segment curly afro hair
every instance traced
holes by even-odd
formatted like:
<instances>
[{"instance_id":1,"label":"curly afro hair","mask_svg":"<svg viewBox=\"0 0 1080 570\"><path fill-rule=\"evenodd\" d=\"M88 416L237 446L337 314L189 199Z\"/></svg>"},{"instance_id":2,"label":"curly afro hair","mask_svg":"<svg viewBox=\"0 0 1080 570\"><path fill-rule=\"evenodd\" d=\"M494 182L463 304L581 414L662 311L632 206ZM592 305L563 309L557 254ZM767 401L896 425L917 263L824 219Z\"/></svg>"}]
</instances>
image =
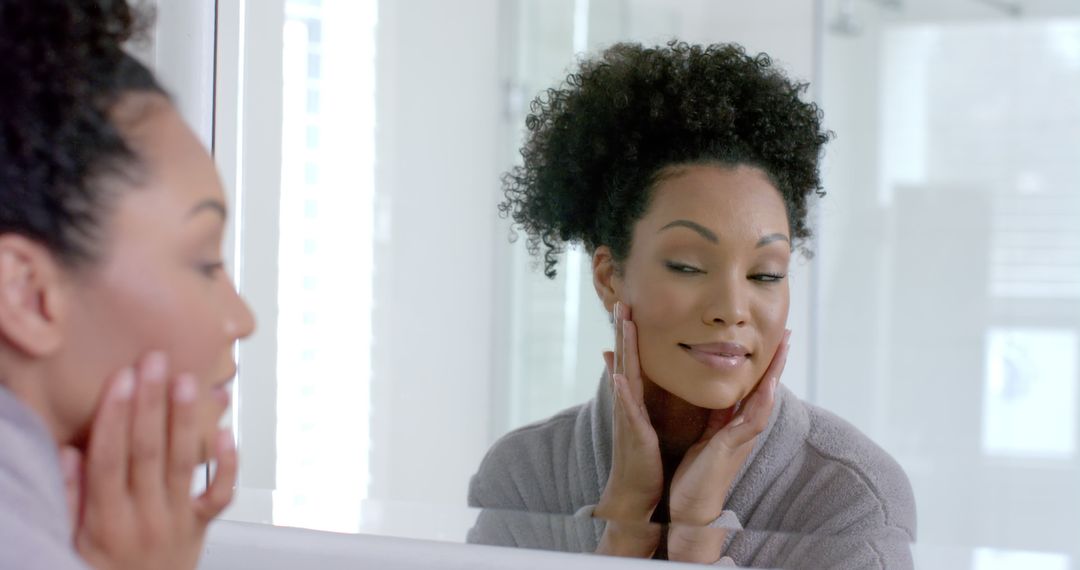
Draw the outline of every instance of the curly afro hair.
<instances>
[{"instance_id":1,"label":"curly afro hair","mask_svg":"<svg viewBox=\"0 0 1080 570\"><path fill-rule=\"evenodd\" d=\"M503 175L505 198L498 210L528 234L528 251L537 256L544 245L544 273L554 278L557 258L568 242L582 242L590 252L603 244L611 248L615 261L623 262L629 252L632 227L648 207L650 191L668 167L685 164L751 165L763 169L784 198L793 242L801 246L810 235L807 219L809 194L821 192L819 161L831 133L822 129L820 108L799 98L808 84L790 81L765 53L750 57L739 45L723 44L704 47L673 41L660 48L622 42L607 49L598 58L587 60L558 87L546 90L532 102L526 121L526 141L521 151L524 163Z\"/></svg>"},{"instance_id":2,"label":"curly afro hair","mask_svg":"<svg viewBox=\"0 0 1080 570\"><path fill-rule=\"evenodd\" d=\"M149 70L123 51L122 46L142 24L124 0L0 0L0 93L0 235L15 233L42 243L63 262L73 264L93 257L91 242L97 232L108 191L101 179L110 174L128 174L137 158L109 117L110 108L127 92L142 91L166 95Z\"/></svg>"}]
</instances>

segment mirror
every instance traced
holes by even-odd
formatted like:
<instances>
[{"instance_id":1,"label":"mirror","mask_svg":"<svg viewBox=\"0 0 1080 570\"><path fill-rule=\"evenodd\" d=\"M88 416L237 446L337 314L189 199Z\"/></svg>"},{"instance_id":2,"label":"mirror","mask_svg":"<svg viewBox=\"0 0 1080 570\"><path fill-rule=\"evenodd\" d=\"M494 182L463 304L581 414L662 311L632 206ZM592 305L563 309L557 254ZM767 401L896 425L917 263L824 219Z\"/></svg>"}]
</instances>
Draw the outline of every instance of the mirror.
<instances>
[{"instance_id":1,"label":"mirror","mask_svg":"<svg viewBox=\"0 0 1080 570\"><path fill-rule=\"evenodd\" d=\"M751 53L766 52L793 79L806 81L832 132L821 166L826 197L812 203L813 259L793 255L790 270L792 349L781 381L790 394L851 423L896 460L910 481L918 514L917 541L958 548L957 567L987 568L1028 555L1077 560L1080 410L1080 202L1074 156L1080 145L1080 8L1070 2L877 0L765 1L746 6L700 0L409 1L279 0L243 10L238 3L220 8L215 154L238 206L234 258L238 284L261 318L258 334L239 348L240 368L233 417L244 462L232 520L361 533L377 511L381 521L421 524L405 503L464 509L471 478L491 445L506 433L593 399L604 367L600 352L613 346L612 324L593 287L591 257L580 247L561 254L555 279L548 279L496 208L504 198L499 176L517 164L530 100L567 77L579 59L621 40L658 45L673 37L693 43L738 42Z\"/></svg>"}]
</instances>

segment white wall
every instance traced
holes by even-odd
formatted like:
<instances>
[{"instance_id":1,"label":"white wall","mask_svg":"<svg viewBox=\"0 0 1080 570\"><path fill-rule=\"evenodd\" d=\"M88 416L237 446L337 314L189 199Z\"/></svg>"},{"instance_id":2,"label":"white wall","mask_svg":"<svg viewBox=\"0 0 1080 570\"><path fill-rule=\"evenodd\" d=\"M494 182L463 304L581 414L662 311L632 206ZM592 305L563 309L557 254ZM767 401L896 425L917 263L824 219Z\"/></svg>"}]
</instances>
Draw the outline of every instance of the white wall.
<instances>
[{"instance_id":1,"label":"white wall","mask_svg":"<svg viewBox=\"0 0 1080 570\"><path fill-rule=\"evenodd\" d=\"M828 152L826 180L830 195L823 200L820 402L860 428L899 459L913 483L919 514L919 540L1025 551L1074 549L1080 496L1077 454L1057 456L1044 450L1077 439L1077 376L1058 358L1048 372L1031 362L1010 361L1009 391L995 388L991 371L1003 355L994 351L991 330L1017 328L1076 332L1080 318L1075 284L1053 294L1039 293L1048 285L1080 282L1079 241L1080 202L1076 198L1075 150L1080 142L1080 123L1073 103L1080 87L1062 54L1054 54L1044 18L1013 20L979 4L938 13L936 4L912 2L909 10L890 11L867 3L856 3L860 32L854 35L830 34L824 43L823 95L826 117L838 135ZM990 432L1015 434L1005 452L987 447ZM1063 36L1076 37L1077 14L1052 26ZM841 2L827 2L831 22ZM1014 293L999 294L1004 282Z\"/></svg>"},{"instance_id":2,"label":"white wall","mask_svg":"<svg viewBox=\"0 0 1080 570\"><path fill-rule=\"evenodd\" d=\"M211 0L150 0L141 4L146 13L156 15L156 20L166 25L155 25L147 38L141 38L130 46L132 52L155 71L159 79L173 97L182 115L208 148L212 148L213 124L215 2Z\"/></svg>"},{"instance_id":3,"label":"white wall","mask_svg":"<svg viewBox=\"0 0 1080 570\"><path fill-rule=\"evenodd\" d=\"M494 249L503 237L495 232L499 171L498 123L501 104L498 76L498 1L397 0L380 2L377 92L377 213L386 228L376 245L372 410L372 498L464 503L468 480L487 448L492 377Z\"/></svg>"},{"instance_id":4,"label":"white wall","mask_svg":"<svg viewBox=\"0 0 1080 570\"><path fill-rule=\"evenodd\" d=\"M218 37L218 160L228 187L239 189L238 282L259 318L259 331L241 345L237 419L242 457L240 486L246 490L230 516L243 520L271 520L274 492L282 483L276 470L286 439L297 440L297 434L280 430L311 429L312 448L332 444L335 455L369 453L370 480L341 481L329 473L309 469L315 496L367 497L463 504L467 482L489 442L489 388L491 384L492 306L498 165L496 146L499 96L497 77L497 1L471 2L459 5L433 1L383 2L378 5L375 74L375 82L374 266L364 265L373 282L370 349L363 331L340 333L341 345L372 354L369 389L351 390L339 378L311 369L313 387L334 385L329 394L369 395L370 401L347 413L348 402L326 402L325 410L304 412L306 428L281 416L284 382L294 385L296 378L279 379L279 352L296 348L281 345L278 243L281 212L282 114L304 112L282 106L282 1L252 3L236 0L220 6ZM363 132L356 141L333 136L335 124L321 126L325 152L340 184L357 184L337 163L353 149L361 159ZM350 54L321 54L322 65L347 74ZM323 243L342 248L342 264L366 263L348 253L346 243ZM344 104L337 93L323 93L321 106ZM349 22L335 21L323 26L323 33L335 33ZM360 290L334 292L339 299L365 294ZM371 430L330 430L335 425L358 425ZM290 139L285 152L306 152ZM451 20L468 22L468 26L445 26ZM333 219L350 218L347 212L333 212ZM364 224L364 213L357 211L354 223Z\"/></svg>"}]
</instances>

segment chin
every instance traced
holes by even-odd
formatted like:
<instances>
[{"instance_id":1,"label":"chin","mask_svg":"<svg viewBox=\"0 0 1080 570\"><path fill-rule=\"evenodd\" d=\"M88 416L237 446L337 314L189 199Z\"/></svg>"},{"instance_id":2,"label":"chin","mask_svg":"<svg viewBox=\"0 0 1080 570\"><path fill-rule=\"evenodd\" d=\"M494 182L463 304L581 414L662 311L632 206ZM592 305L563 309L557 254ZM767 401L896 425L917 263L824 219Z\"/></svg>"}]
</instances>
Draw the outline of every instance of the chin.
<instances>
[{"instance_id":1,"label":"chin","mask_svg":"<svg viewBox=\"0 0 1080 570\"><path fill-rule=\"evenodd\" d=\"M748 394L753 385L746 387L746 383L740 379L698 378L688 381L684 380L674 383L670 387L661 385L666 391L695 406L706 409L721 410L733 407Z\"/></svg>"},{"instance_id":2,"label":"chin","mask_svg":"<svg viewBox=\"0 0 1080 570\"><path fill-rule=\"evenodd\" d=\"M734 394L727 390L699 390L690 391L686 395L676 394L681 398L697 407L714 410L721 410L730 408L736 405L740 399L738 394Z\"/></svg>"}]
</instances>

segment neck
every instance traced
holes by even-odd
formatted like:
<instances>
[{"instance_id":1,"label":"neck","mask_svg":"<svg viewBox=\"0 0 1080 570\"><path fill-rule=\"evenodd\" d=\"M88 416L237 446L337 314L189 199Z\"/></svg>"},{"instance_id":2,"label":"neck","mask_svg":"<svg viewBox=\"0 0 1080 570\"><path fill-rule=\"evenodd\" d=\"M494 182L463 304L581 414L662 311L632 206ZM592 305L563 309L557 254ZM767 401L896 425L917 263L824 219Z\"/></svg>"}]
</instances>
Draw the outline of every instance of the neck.
<instances>
[{"instance_id":1,"label":"neck","mask_svg":"<svg viewBox=\"0 0 1080 570\"><path fill-rule=\"evenodd\" d=\"M43 383L18 374L10 374L0 369L0 385L40 420L59 447L70 444L76 438L75 434L64 428L61 422L57 421L56 416L51 405L39 388Z\"/></svg>"},{"instance_id":2,"label":"neck","mask_svg":"<svg viewBox=\"0 0 1080 570\"><path fill-rule=\"evenodd\" d=\"M694 405L665 390L650 380L643 378L644 397L650 420L658 437L661 453L666 458L680 460L689 448L701 438L712 410Z\"/></svg>"}]
</instances>

